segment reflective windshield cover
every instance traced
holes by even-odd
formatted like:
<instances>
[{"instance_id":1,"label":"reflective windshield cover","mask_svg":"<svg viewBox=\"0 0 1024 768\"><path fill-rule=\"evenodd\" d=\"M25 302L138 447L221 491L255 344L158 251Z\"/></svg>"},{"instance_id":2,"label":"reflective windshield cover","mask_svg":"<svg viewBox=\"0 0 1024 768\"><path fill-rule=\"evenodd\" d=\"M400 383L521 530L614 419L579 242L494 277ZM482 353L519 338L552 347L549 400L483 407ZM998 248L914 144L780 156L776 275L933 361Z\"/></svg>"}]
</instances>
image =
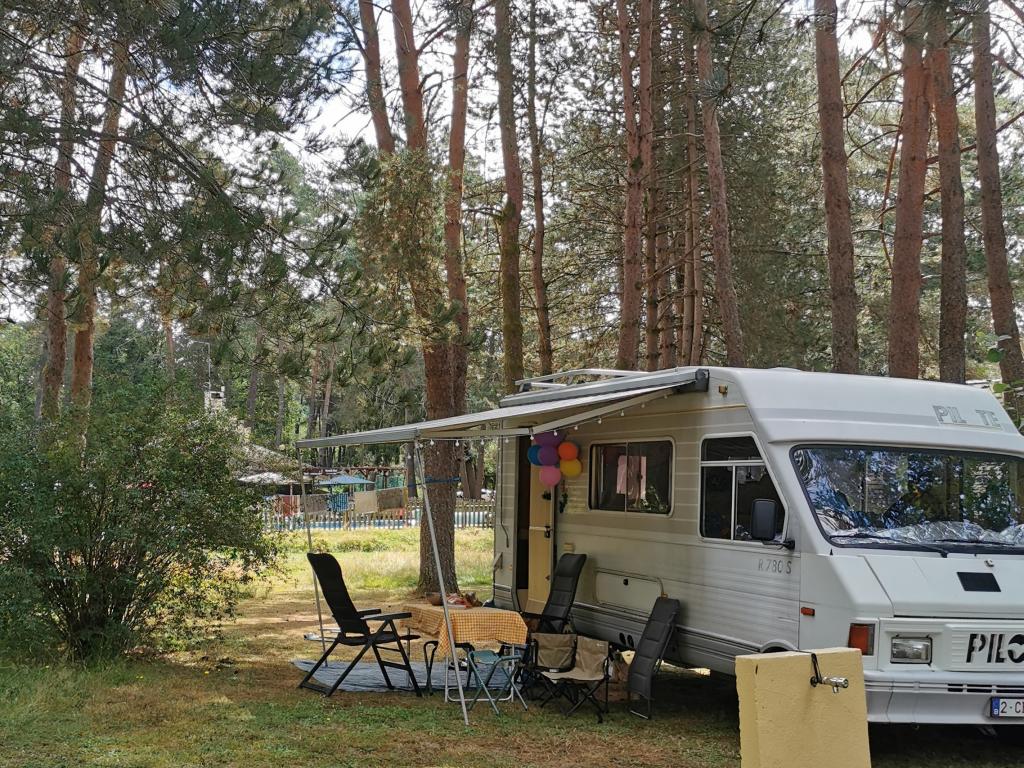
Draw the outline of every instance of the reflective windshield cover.
<instances>
[{"instance_id":1,"label":"reflective windshield cover","mask_svg":"<svg viewBox=\"0 0 1024 768\"><path fill-rule=\"evenodd\" d=\"M796 470L821 529L834 544L857 546L913 546L925 549L933 548L1024 549L1024 460L1009 456L882 447L840 446L811 446L794 449L792 454Z\"/></svg>"}]
</instances>

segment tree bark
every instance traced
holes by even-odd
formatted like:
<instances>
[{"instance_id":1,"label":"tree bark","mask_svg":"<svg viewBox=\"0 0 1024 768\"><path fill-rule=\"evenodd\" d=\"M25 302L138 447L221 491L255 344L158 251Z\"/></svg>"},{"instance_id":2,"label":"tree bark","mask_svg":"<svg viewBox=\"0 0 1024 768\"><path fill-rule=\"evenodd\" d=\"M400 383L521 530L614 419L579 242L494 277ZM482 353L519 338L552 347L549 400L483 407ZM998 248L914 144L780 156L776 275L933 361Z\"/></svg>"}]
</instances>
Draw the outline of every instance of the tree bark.
<instances>
[{"instance_id":1,"label":"tree bark","mask_svg":"<svg viewBox=\"0 0 1024 768\"><path fill-rule=\"evenodd\" d=\"M411 150L426 150L426 128L424 118L423 96L418 64L419 52L416 46L410 0L392 0L392 15L400 86L406 130L406 145Z\"/></svg>"},{"instance_id":2,"label":"tree bark","mask_svg":"<svg viewBox=\"0 0 1024 768\"><path fill-rule=\"evenodd\" d=\"M329 423L333 383L335 372L335 357L333 345L328 353L330 358L328 364L328 372L324 384L324 390L323 403L320 412L319 436L323 438L327 436L329 431ZM328 454L326 449L321 449L320 454L320 462L323 467L327 465Z\"/></svg>"},{"instance_id":3,"label":"tree bark","mask_svg":"<svg viewBox=\"0 0 1024 768\"><path fill-rule=\"evenodd\" d=\"M118 143L118 134L126 87L128 64L128 47L126 41L119 39L114 42L104 115L96 157L94 163L81 226L77 229L74 249L78 255L79 266L78 273L79 306L75 319L76 326L71 384L71 402L81 415L87 414L91 404L97 296L97 283L100 272L98 240L110 171Z\"/></svg>"},{"instance_id":4,"label":"tree bark","mask_svg":"<svg viewBox=\"0 0 1024 768\"><path fill-rule=\"evenodd\" d=\"M391 130L385 98L384 99L379 37L376 18L376 10L372 0L359 0L360 21L363 32L362 50L366 76L367 97L377 145L379 150L385 154L393 154L395 150L394 136Z\"/></svg>"},{"instance_id":5,"label":"tree bark","mask_svg":"<svg viewBox=\"0 0 1024 768\"><path fill-rule=\"evenodd\" d=\"M260 350L263 340L263 329L257 329L254 342L254 351L249 373L246 400L246 418L245 423L251 432L255 427L257 403L261 364L261 354Z\"/></svg>"},{"instance_id":6,"label":"tree bark","mask_svg":"<svg viewBox=\"0 0 1024 768\"><path fill-rule=\"evenodd\" d=\"M665 215L667 196L665 192L667 181L662 181L661 166L666 163L664 151L659 152L666 132L665 117L666 85L673 75L669 71L670 63L665 60L662 49L662 26L664 22L661 0L652 0L651 49L653 64L651 90L652 112L652 160L648 186L651 191L651 213L649 217L653 224L656 273L657 321L660 341L659 368L666 369L676 366L676 339L674 297L671 285L671 276L675 265Z\"/></svg>"},{"instance_id":7,"label":"tree bark","mask_svg":"<svg viewBox=\"0 0 1024 768\"><path fill-rule=\"evenodd\" d=\"M927 98L927 78L922 53L923 11L920 5L915 4L907 8L902 57L903 83L900 161L892 261L892 280L889 325L889 374L896 377L917 378L920 374L920 296L921 284L920 257L923 238L923 210L929 134L929 110Z\"/></svg>"},{"instance_id":8,"label":"tree bark","mask_svg":"<svg viewBox=\"0 0 1024 768\"><path fill-rule=\"evenodd\" d=\"M623 225L623 251L621 284L619 333L616 368L628 370L635 369L638 355L642 281L642 244L641 237L643 190L641 171L642 164L639 129L636 117L632 57L630 51L631 25L625 0L616 0L620 74L623 91L623 110L626 144L626 183Z\"/></svg>"},{"instance_id":9,"label":"tree bark","mask_svg":"<svg viewBox=\"0 0 1024 768\"><path fill-rule=\"evenodd\" d=\"M939 347L939 376L942 381L961 383L966 382L966 349L967 301L964 191L961 176L961 154L956 90L954 86L945 6L932 9L929 33L928 72L931 78L938 145L942 226Z\"/></svg>"},{"instance_id":10,"label":"tree bark","mask_svg":"<svg viewBox=\"0 0 1024 768\"><path fill-rule=\"evenodd\" d=\"M987 0L984 0L973 21L972 32L974 94L977 143L977 159L981 205L982 232L993 323L1000 355L1000 374L1003 382L1008 388L1004 395L1004 404L1017 425L1022 418L1021 389L1024 385L1024 358L1022 354L1019 327L1016 319L1014 291L1009 272L998 153L996 113L993 83L993 59L991 47L991 23Z\"/></svg>"},{"instance_id":11,"label":"tree bark","mask_svg":"<svg viewBox=\"0 0 1024 768\"><path fill-rule=\"evenodd\" d=\"M436 445L424 447L424 471L428 479L426 489L433 514L444 580L448 589L457 589L454 561L454 536L455 478L459 471L453 444L449 441L438 441ZM418 55L409 0L392 0L392 13L396 42L400 86L406 126L406 146L410 151L422 153L424 162L428 162L426 127L424 121L423 97L418 62ZM465 374L459 375L457 355L450 342L442 338L423 338L423 347L426 412L428 420L453 416L465 391ZM422 526L420 538L420 571L418 588L424 591L437 590L439 583L427 528ZM450 271L447 275L449 301L453 298L453 276ZM428 311L426 302L416 301L422 319L433 320L421 314ZM461 258L458 265L461 272Z\"/></svg>"},{"instance_id":12,"label":"tree bark","mask_svg":"<svg viewBox=\"0 0 1024 768\"><path fill-rule=\"evenodd\" d=\"M858 369L857 320L854 249L851 220L847 160L844 139L844 105L840 75L840 63L836 29L838 11L835 0L815 0L816 25L815 34L815 52L818 93L818 109L821 131L822 163L826 222L828 237L828 259L831 293L833 370L842 373L856 373Z\"/></svg>"},{"instance_id":13,"label":"tree bark","mask_svg":"<svg viewBox=\"0 0 1024 768\"><path fill-rule=\"evenodd\" d=\"M61 234L69 224L65 220L61 226L52 228L52 236L46 311L46 357L42 374L40 416L49 421L56 419L60 411L60 398L66 365L67 325L65 313L67 266L63 249L67 246ZM66 212L64 219L70 220L72 207L70 198L71 180L70 172L74 150L75 140L73 129L77 100L77 79L83 53L84 34L76 23L70 30L65 48L65 64L61 90L60 136L54 175L54 194Z\"/></svg>"},{"instance_id":14,"label":"tree bark","mask_svg":"<svg viewBox=\"0 0 1024 768\"><path fill-rule=\"evenodd\" d=\"M653 66L653 0L639 0L638 37L638 122L641 175L645 200L644 213L644 256L645 326L646 369L650 371L657 370L660 358L660 329L658 320L657 243L657 182L654 157Z\"/></svg>"},{"instance_id":15,"label":"tree bark","mask_svg":"<svg viewBox=\"0 0 1024 768\"><path fill-rule=\"evenodd\" d=\"M710 203L710 214L712 237L712 253L715 269L715 291L723 328L728 366L741 367L745 365L744 345L737 300L732 274L727 187L723 162L716 96L711 91L713 80L713 64L707 6L706 0L693 0L697 42L697 68L703 91L701 101Z\"/></svg>"},{"instance_id":16,"label":"tree bark","mask_svg":"<svg viewBox=\"0 0 1024 768\"><path fill-rule=\"evenodd\" d=\"M458 335L450 350L452 357L453 415L464 413L469 334L469 306L462 245L462 207L464 183L465 138L468 104L468 73L471 35L473 24L473 0L465 0L453 10L457 13L455 43L452 64L452 106L449 136L448 190L445 199L445 261L448 298L457 308L455 317Z\"/></svg>"},{"instance_id":17,"label":"tree bark","mask_svg":"<svg viewBox=\"0 0 1024 768\"><path fill-rule=\"evenodd\" d=\"M537 0L530 0L529 21L529 41L527 67L527 116L531 155L531 171L534 230L532 240L531 273L534 292L538 333L538 351L541 375L547 375L553 372L553 350L547 290L543 269L545 249L546 224L544 206L542 155L542 139L537 117Z\"/></svg>"},{"instance_id":18,"label":"tree bark","mask_svg":"<svg viewBox=\"0 0 1024 768\"><path fill-rule=\"evenodd\" d=\"M693 32L685 35L685 48L684 69L686 80L685 92L686 120L687 206L684 243L692 277L692 333L689 338L690 345L686 352L688 365L700 365L702 355L704 291L704 280L700 222L699 171L699 155L697 143L698 122L697 113L697 85L693 38Z\"/></svg>"},{"instance_id":19,"label":"tree bark","mask_svg":"<svg viewBox=\"0 0 1024 768\"><path fill-rule=\"evenodd\" d=\"M274 445L275 449L280 449L284 442L284 428L287 411L287 380L283 372L278 372L277 381L277 408L276 412ZM280 357L282 351L282 347L279 343L278 350L278 356Z\"/></svg>"},{"instance_id":20,"label":"tree bark","mask_svg":"<svg viewBox=\"0 0 1024 768\"><path fill-rule=\"evenodd\" d=\"M459 473L459 463L453 441L441 440L424 448L424 465L426 488L433 516L439 554L446 588L452 592L458 589L455 570L454 549L455 501L456 479ZM452 375L449 347L444 342L427 340L424 345L426 418L433 419L451 415L452 405L452 389L449 383ZM422 527L420 542L420 571L418 588L423 591L436 591L440 586L426 525Z\"/></svg>"},{"instance_id":21,"label":"tree bark","mask_svg":"<svg viewBox=\"0 0 1024 768\"><path fill-rule=\"evenodd\" d=\"M314 350L311 363L310 372L310 384L307 401L308 405L307 421L306 426L306 439L311 439L314 435L314 427L316 422L317 400L319 369L319 350Z\"/></svg>"},{"instance_id":22,"label":"tree bark","mask_svg":"<svg viewBox=\"0 0 1024 768\"><path fill-rule=\"evenodd\" d=\"M495 0L495 51L498 92L497 98L506 194L500 217L500 280L502 303L502 326L504 386L507 393L514 393L517 388L516 382L524 377L523 329L521 313L520 252L519 238L523 200L523 181L519 150L514 102L515 85L511 49L512 40L510 0Z\"/></svg>"}]
</instances>

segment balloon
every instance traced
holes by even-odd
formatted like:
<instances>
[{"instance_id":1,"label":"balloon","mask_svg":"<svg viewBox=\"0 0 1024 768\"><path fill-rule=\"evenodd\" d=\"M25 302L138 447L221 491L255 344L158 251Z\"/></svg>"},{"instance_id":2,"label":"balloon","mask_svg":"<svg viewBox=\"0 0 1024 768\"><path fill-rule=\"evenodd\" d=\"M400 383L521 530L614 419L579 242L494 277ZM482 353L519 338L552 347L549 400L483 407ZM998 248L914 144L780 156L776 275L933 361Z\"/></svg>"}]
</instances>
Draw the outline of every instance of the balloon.
<instances>
[{"instance_id":1,"label":"balloon","mask_svg":"<svg viewBox=\"0 0 1024 768\"><path fill-rule=\"evenodd\" d=\"M554 446L547 445L539 447L538 454L539 461L542 466L556 466L559 462L557 449Z\"/></svg>"},{"instance_id":2,"label":"balloon","mask_svg":"<svg viewBox=\"0 0 1024 768\"><path fill-rule=\"evenodd\" d=\"M555 447L563 441L563 436L554 432L546 432L534 436L534 441L537 445Z\"/></svg>"},{"instance_id":3,"label":"balloon","mask_svg":"<svg viewBox=\"0 0 1024 768\"><path fill-rule=\"evenodd\" d=\"M557 446L558 455L560 459L568 461L577 459L579 454L579 449L577 445L569 441L565 441Z\"/></svg>"},{"instance_id":4,"label":"balloon","mask_svg":"<svg viewBox=\"0 0 1024 768\"><path fill-rule=\"evenodd\" d=\"M534 445L528 448L527 454L527 458L530 464L536 466L540 466L541 464L539 454L542 446Z\"/></svg>"},{"instance_id":5,"label":"balloon","mask_svg":"<svg viewBox=\"0 0 1024 768\"><path fill-rule=\"evenodd\" d=\"M576 458L568 460L562 460L559 465L560 470L563 476L570 478L578 476L582 471L582 463Z\"/></svg>"},{"instance_id":6,"label":"balloon","mask_svg":"<svg viewBox=\"0 0 1024 768\"><path fill-rule=\"evenodd\" d=\"M554 466L543 466L540 470L540 481L544 486L552 488L558 485L561 480L562 474L558 467Z\"/></svg>"}]
</instances>

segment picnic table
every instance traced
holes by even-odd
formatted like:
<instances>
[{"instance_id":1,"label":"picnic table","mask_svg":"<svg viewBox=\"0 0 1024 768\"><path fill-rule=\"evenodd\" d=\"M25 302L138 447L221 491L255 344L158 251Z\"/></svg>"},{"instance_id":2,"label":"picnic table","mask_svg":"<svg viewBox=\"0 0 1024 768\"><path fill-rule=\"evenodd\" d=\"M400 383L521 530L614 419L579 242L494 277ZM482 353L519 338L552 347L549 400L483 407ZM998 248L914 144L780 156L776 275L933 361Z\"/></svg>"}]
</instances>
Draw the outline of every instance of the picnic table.
<instances>
[{"instance_id":1,"label":"picnic table","mask_svg":"<svg viewBox=\"0 0 1024 768\"><path fill-rule=\"evenodd\" d=\"M516 644L525 644L527 637L527 627L521 615L517 612L498 608L448 606L455 643L494 642ZM404 610L412 615L405 622L406 626L418 633L438 639L438 656L445 659L450 653L449 640L445 625L443 607L422 603L412 603L404 606Z\"/></svg>"}]
</instances>

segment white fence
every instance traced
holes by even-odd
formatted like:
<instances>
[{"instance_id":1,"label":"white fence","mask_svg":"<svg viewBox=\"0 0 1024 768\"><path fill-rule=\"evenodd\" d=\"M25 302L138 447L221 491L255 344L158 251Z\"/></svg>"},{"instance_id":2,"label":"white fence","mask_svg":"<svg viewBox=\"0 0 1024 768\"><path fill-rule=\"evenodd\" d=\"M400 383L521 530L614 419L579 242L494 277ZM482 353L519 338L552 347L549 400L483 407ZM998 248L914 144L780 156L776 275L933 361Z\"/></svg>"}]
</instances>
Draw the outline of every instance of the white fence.
<instances>
[{"instance_id":1,"label":"white fence","mask_svg":"<svg viewBox=\"0 0 1024 768\"><path fill-rule=\"evenodd\" d=\"M373 528L394 529L419 526L423 513L421 499L409 499L406 507L358 512L352 500L345 509L332 509L325 494L312 494L306 497L306 512L311 528L318 530L348 530ZM263 513L264 526L267 530L282 531L302 530L306 527L299 496L278 496ZM493 525L494 502L457 499L455 511L455 528L489 528Z\"/></svg>"}]
</instances>

